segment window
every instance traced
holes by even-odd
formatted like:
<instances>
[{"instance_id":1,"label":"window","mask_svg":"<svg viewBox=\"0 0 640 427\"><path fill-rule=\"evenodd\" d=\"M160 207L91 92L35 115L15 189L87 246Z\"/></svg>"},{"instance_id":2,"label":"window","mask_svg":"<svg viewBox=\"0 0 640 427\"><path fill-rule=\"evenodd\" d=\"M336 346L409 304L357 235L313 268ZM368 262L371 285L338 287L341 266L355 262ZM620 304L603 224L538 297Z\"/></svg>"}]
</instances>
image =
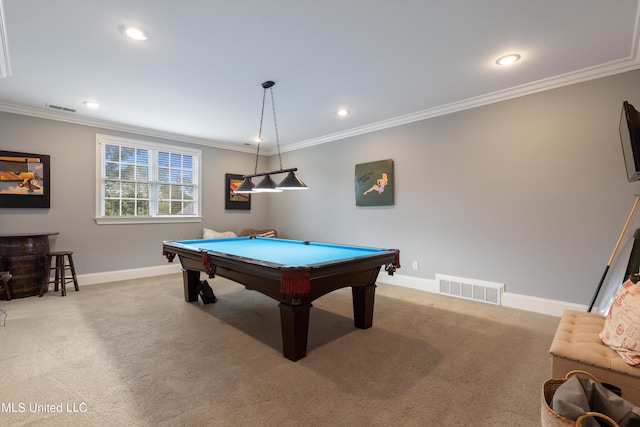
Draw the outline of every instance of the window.
<instances>
[{"instance_id":1,"label":"window","mask_svg":"<svg viewBox=\"0 0 640 427\"><path fill-rule=\"evenodd\" d=\"M96 220L97 224L155 222L191 222L200 221L200 177L201 151L183 147L158 144L98 134L96 138L97 162L97 183Z\"/></svg>"}]
</instances>

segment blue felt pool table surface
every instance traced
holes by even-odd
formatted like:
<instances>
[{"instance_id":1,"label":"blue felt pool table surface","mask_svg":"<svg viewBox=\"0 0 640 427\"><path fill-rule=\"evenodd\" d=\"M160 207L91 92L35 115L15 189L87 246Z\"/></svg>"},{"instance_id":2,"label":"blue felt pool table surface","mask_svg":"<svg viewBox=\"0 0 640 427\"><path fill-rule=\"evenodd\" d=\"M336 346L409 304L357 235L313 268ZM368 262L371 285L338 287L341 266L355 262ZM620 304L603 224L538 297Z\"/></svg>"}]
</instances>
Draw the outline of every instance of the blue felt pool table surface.
<instances>
[{"instance_id":1,"label":"blue felt pool table surface","mask_svg":"<svg viewBox=\"0 0 640 427\"><path fill-rule=\"evenodd\" d=\"M238 237L234 238L182 240L173 241L172 243L185 246L194 249L210 251L282 265L300 267L326 263L378 254L387 250L375 248L301 241L275 238L253 237Z\"/></svg>"}]
</instances>

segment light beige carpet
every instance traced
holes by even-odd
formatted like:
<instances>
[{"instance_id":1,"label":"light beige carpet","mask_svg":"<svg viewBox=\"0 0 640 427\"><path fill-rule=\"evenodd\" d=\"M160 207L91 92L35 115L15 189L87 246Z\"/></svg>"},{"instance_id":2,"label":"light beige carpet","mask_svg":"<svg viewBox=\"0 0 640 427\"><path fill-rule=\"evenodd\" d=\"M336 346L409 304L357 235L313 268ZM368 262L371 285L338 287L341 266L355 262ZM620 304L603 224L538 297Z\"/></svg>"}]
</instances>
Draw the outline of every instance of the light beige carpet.
<instances>
[{"instance_id":1,"label":"light beige carpet","mask_svg":"<svg viewBox=\"0 0 640 427\"><path fill-rule=\"evenodd\" d=\"M377 288L373 328L364 331L353 327L350 289L344 289L318 299L311 311L308 356L294 363L282 357L278 302L220 277L210 281L218 298L217 304L185 303L180 274L162 277L82 287L80 293L69 289L65 298L51 291L42 296L0 302L8 315L5 327L0 313L0 425L141 426L530 426L540 425L540 390L551 372L548 352L559 318L386 285Z\"/></svg>"}]
</instances>

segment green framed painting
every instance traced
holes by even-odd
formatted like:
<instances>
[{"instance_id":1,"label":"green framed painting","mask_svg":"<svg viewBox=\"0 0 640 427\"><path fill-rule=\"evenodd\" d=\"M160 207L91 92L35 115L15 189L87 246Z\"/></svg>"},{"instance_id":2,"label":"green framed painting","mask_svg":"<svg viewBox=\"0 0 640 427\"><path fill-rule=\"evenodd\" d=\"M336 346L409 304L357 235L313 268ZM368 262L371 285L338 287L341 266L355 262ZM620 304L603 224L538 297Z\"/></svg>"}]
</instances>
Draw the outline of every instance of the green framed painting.
<instances>
[{"instance_id":1,"label":"green framed painting","mask_svg":"<svg viewBox=\"0 0 640 427\"><path fill-rule=\"evenodd\" d=\"M394 205L394 163L392 159L384 160L360 164L355 165L355 194L357 206L385 206Z\"/></svg>"}]
</instances>

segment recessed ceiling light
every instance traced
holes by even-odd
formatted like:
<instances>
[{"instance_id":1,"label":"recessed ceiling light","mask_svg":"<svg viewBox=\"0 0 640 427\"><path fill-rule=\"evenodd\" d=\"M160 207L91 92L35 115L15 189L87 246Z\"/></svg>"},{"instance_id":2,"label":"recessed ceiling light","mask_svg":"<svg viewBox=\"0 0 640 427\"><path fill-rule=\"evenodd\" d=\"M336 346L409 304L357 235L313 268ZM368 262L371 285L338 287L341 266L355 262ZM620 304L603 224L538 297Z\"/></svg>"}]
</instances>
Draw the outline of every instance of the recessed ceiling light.
<instances>
[{"instance_id":1,"label":"recessed ceiling light","mask_svg":"<svg viewBox=\"0 0 640 427\"><path fill-rule=\"evenodd\" d=\"M496 64L501 65L510 65L516 62L520 59L520 55L518 54L510 54L501 57L496 60Z\"/></svg>"},{"instance_id":2,"label":"recessed ceiling light","mask_svg":"<svg viewBox=\"0 0 640 427\"><path fill-rule=\"evenodd\" d=\"M349 115L349 111L345 109L341 109L337 111L337 115L341 117L345 117Z\"/></svg>"},{"instance_id":3,"label":"recessed ceiling light","mask_svg":"<svg viewBox=\"0 0 640 427\"><path fill-rule=\"evenodd\" d=\"M128 37L137 40L145 40L148 38L147 37L146 33L142 30L136 27L130 26L124 26L122 29L123 33Z\"/></svg>"},{"instance_id":4,"label":"recessed ceiling light","mask_svg":"<svg viewBox=\"0 0 640 427\"><path fill-rule=\"evenodd\" d=\"M91 101L87 101L83 103L85 104L85 106L91 109L96 109L100 108L101 105L99 103Z\"/></svg>"}]
</instances>

